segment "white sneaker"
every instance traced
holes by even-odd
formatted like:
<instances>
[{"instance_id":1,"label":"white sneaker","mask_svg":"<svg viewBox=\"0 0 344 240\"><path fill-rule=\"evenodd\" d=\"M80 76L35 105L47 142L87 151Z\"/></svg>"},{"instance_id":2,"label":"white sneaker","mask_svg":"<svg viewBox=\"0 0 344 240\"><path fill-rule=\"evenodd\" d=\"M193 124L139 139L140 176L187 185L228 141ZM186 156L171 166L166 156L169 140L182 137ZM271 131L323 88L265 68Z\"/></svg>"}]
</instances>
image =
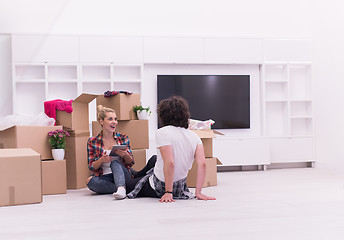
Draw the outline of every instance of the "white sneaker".
<instances>
[{"instance_id":1,"label":"white sneaker","mask_svg":"<svg viewBox=\"0 0 344 240\"><path fill-rule=\"evenodd\" d=\"M118 200L120 200L126 198L126 189L123 187L119 187L117 191L113 193L114 198Z\"/></svg>"}]
</instances>

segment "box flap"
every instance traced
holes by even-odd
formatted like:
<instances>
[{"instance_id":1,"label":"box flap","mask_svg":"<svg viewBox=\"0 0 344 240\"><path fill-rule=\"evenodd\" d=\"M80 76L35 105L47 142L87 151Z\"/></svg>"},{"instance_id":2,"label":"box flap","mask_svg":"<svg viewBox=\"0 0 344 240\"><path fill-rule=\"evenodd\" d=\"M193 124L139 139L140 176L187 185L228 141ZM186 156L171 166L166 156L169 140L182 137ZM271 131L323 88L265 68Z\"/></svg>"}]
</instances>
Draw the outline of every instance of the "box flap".
<instances>
[{"instance_id":1,"label":"box flap","mask_svg":"<svg viewBox=\"0 0 344 240\"><path fill-rule=\"evenodd\" d=\"M5 158L13 157L30 156L40 156L40 154L39 154L35 151L30 148L10 148L6 149L0 149L0 157L7 157Z\"/></svg>"},{"instance_id":2,"label":"box flap","mask_svg":"<svg viewBox=\"0 0 344 240\"><path fill-rule=\"evenodd\" d=\"M200 138L214 138L216 137L213 131L211 130L190 130L196 133Z\"/></svg>"},{"instance_id":3,"label":"box flap","mask_svg":"<svg viewBox=\"0 0 344 240\"><path fill-rule=\"evenodd\" d=\"M15 127L15 125L8 125L6 126L0 126L0 131L5 131L3 130L9 129L13 127Z\"/></svg>"},{"instance_id":4,"label":"box flap","mask_svg":"<svg viewBox=\"0 0 344 240\"><path fill-rule=\"evenodd\" d=\"M73 102L86 103L88 103L95 99L98 95L92 94L82 93L81 95L76 98Z\"/></svg>"},{"instance_id":5,"label":"box flap","mask_svg":"<svg viewBox=\"0 0 344 240\"><path fill-rule=\"evenodd\" d=\"M219 159L215 157L217 162L217 165L222 165L222 163Z\"/></svg>"},{"instance_id":6,"label":"box flap","mask_svg":"<svg viewBox=\"0 0 344 240\"><path fill-rule=\"evenodd\" d=\"M226 135L218 131L214 130L213 131L214 133L218 135Z\"/></svg>"},{"instance_id":7,"label":"box flap","mask_svg":"<svg viewBox=\"0 0 344 240\"><path fill-rule=\"evenodd\" d=\"M64 131L65 130L69 133L71 137L81 137L85 136L90 137L90 131L88 130L77 130L65 129L64 127Z\"/></svg>"}]
</instances>

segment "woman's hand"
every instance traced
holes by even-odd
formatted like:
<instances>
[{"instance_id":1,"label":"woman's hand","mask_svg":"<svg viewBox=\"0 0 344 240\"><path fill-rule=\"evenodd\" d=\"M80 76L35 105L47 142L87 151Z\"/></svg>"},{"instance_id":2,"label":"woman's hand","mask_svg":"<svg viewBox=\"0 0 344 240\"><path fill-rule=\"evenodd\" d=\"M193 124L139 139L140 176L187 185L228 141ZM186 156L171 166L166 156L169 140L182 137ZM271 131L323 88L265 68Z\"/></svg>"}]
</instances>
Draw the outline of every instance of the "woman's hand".
<instances>
[{"instance_id":1,"label":"woman's hand","mask_svg":"<svg viewBox=\"0 0 344 240\"><path fill-rule=\"evenodd\" d=\"M107 163L112 161L110 156L106 155L103 155L99 160L103 163Z\"/></svg>"},{"instance_id":2,"label":"woman's hand","mask_svg":"<svg viewBox=\"0 0 344 240\"><path fill-rule=\"evenodd\" d=\"M123 149L117 149L115 152L117 155L123 158L127 155L129 155L127 151Z\"/></svg>"},{"instance_id":3,"label":"woman's hand","mask_svg":"<svg viewBox=\"0 0 344 240\"><path fill-rule=\"evenodd\" d=\"M170 202L175 202L175 200L173 200L173 195L170 193L165 193L161 198L159 201L162 202L167 202L165 203Z\"/></svg>"},{"instance_id":4,"label":"woman's hand","mask_svg":"<svg viewBox=\"0 0 344 240\"><path fill-rule=\"evenodd\" d=\"M117 149L115 153L123 159L125 164L129 165L132 164L133 160L131 156L128 152L127 150L119 149Z\"/></svg>"},{"instance_id":5,"label":"woman's hand","mask_svg":"<svg viewBox=\"0 0 344 240\"><path fill-rule=\"evenodd\" d=\"M197 199L200 200L216 200L216 198L205 195L201 193L197 193L199 194L196 194Z\"/></svg>"}]
</instances>

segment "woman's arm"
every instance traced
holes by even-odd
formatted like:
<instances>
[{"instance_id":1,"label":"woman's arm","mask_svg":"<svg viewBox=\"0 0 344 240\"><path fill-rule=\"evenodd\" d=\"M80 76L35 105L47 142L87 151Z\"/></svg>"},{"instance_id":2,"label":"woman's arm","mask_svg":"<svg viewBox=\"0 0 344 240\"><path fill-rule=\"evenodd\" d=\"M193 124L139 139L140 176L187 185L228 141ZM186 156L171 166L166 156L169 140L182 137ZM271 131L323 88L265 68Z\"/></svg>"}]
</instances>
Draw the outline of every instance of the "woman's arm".
<instances>
[{"instance_id":1,"label":"woman's arm","mask_svg":"<svg viewBox=\"0 0 344 240\"><path fill-rule=\"evenodd\" d=\"M111 162L111 158L108 156L100 156L102 157L97 156L95 148L96 148L94 144L93 144L91 140L89 140L87 146L88 159L89 167L90 170L97 170L102 166L103 162Z\"/></svg>"},{"instance_id":2,"label":"woman's arm","mask_svg":"<svg viewBox=\"0 0 344 240\"><path fill-rule=\"evenodd\" d=\"M159 147L160 152L163 159L164 165L163 172L164 170L165 184L165 189L166 193L165 194L161 197L160 202L174 202L173 197L173 193L172 195L173 189L174 169L174 161L173 150L171 145L167 145L165 146ZM168 193L166 192L170 192L171 193Z\"/></svg>"},{"instance_id":3,"label":"woman's arm","mask_svg":"<svg viewBox=\"0 0 344 240\"><path fill-rule=\"evenodd\" d=\"M204 182L206 171L206 163L204 151L204 148L202 144L198 144L196 148L195 157L195 158L197 165L197 174L196 189L195 194L197 198L197 199L202 200L216 200L214 199L216 198L207 196L201 193Z\"/></svg>"},{"instance_id":4,"label":"woman's arm","mask_svg":"<svg viewBox=\"0 0 344 240\"><path fill-rule=\"evenodd\" d=\"M116 154L120 156L121 157L123 161L126 166L132 167L135 163L131 148L130 143L130 141L128 136L124 134L120 134L120 142L117 144L125 145L127 146L126 150L122 150L120 149L116 150Z\"/></svg>"}]
</instances>

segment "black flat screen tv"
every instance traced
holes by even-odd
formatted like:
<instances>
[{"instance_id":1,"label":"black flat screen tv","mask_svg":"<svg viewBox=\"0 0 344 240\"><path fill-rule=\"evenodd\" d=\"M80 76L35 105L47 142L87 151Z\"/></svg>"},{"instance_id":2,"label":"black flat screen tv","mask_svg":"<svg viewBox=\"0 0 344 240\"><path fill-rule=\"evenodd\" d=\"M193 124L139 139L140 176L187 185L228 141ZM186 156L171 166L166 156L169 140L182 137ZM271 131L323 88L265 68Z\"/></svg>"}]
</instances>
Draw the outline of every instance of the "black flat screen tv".
<instances>
[{"instance_id":1,"label":"black flat screen tv","mask_svg":"<svg viewBox=\"0 0 344 240\"><path fill-rule=\"evenodd\" d=\"M211 129L246 129L250 128L250 75L158 75L157 80L158 102L172 96L181 96L188 101L191 118L204 121L212 118L215 122Z\"/></svg>"}]
</instances>

